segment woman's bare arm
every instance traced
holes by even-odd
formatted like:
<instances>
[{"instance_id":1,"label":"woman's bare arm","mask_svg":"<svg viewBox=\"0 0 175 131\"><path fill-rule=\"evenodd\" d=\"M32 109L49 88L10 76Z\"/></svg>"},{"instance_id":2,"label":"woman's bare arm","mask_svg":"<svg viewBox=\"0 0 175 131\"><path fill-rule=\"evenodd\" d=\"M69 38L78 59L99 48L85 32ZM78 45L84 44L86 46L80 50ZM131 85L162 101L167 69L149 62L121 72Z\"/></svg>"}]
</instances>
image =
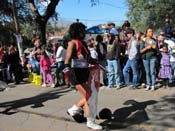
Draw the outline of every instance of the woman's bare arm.
<instances>
[{"instance_id":1,"label":"woman's bare arm","mask_svg":"<svg viewBox=\"0 0 175 131\"><path fill-rule=\"evenodd\" d=\"M141 53L145 53L147 50L151 49L151 46L148 46L146 47L142 49L141 48Z\"/></svg>"},{"instance_id":2,"label":"woman's bare arm","mask_svg":"<svg viewBox=\"0 0 175 131\"><path fill-rule=\"evenodd\" d=\"M153 46L152 44L152 49L157 49L157 47L155 43Z\"/></svg>"},{"instance_id":3,"label":"woman's bare arm","mask_svg":"<svg viewBox=\"0 0 175 131\"><path fill-rule=\"evenodd\" d=\"M66 55L65 64L70 64L70 62L72 55L73 49L75 45L73 41L69 41L68 44L67 50L66 51Z\"/></svg>"}]
</instances>

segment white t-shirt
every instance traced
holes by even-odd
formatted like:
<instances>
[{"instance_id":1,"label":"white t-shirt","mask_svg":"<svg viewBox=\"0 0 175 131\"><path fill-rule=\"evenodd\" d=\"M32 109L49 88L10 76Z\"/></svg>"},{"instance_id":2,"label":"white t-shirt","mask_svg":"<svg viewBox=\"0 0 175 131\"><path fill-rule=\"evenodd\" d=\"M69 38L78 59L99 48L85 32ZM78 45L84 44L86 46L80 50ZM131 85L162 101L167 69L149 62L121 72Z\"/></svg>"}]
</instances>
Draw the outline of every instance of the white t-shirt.
<instances>
[{"instance_id":1,"label":"white t-shirt","mask_svg":"<svg viewBox=\"0 0 175 131\"><path fill-rule=\"evenodd\" d=\"M65 61L66 55L66 50L61 46L59 46L56 53L56 62L58 62Z\"/></svg>"}]
</instances>

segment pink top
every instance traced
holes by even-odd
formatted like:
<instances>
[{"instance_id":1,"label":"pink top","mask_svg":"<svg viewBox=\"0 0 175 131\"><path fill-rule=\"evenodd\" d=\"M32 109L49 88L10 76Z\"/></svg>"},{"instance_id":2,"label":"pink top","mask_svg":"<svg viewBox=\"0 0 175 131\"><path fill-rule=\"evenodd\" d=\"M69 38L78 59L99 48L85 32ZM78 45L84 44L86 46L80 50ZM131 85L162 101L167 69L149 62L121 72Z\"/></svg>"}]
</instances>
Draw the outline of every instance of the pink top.
<instances>
[{"instance_id":1,"label":"pink top","mask_svg":"<svg viewBox=\"0 0 175 131\"><path fill-rule=\"evenodd\" d=\"M40 65L42 69L42 71L47 71L51 69L51 63L50 59L48 59L40 58Z\"/></svg>"}]
</instances>

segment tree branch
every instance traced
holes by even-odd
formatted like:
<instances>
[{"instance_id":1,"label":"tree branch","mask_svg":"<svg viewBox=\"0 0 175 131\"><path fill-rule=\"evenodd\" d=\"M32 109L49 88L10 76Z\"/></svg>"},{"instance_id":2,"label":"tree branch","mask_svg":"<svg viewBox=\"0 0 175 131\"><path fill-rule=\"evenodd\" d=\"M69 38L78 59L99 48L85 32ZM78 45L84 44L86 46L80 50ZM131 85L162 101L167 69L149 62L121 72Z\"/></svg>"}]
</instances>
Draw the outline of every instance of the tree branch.
<instances>
[{"instance_id":1,"label":"tree branch","mask_svg":"<svg viewBox=\"0 0 175 131\"><path fill-rule=\"evenodd\" d=\"M41 17L41 16L38 11L37 7L35 5L34 0L30 0L29 6L35 18L35 19Z\"/></svg>"},{"instance_id":2,"label":"tree branch","mask_svg":"<svg viewBox=\"0 0 175 131\"><path fill-rule=\"evenodd\" d=\"M51 0L51 1L48 6L46 11L45 12L43 16L46 21L55 13L55 11L57 4L61 1L59 0Z\"/></svg>"}]
</instances>

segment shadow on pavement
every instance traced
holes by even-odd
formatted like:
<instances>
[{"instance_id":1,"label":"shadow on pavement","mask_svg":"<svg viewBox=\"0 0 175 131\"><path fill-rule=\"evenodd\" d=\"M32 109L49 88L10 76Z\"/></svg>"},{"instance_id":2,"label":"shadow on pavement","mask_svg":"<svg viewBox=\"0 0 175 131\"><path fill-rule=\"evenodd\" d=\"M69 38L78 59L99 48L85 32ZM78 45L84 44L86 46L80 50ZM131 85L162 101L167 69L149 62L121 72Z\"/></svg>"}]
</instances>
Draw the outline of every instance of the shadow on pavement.
<instances>
[{"instance_id":1,"label":"shadow on pavement","mask_svg":"<svg viewBox=\"0 0 175 131\"><path fill-rule=\"evenodd\" d=\"M153 124L157 126L161 126L165 128L171 128L175 131L175 94L171 96L166 96L162 97L162 100L158 102L158 103L154 105L147 111L149 113L150 121L146 124Z\"/></svg>"},{"instance_id":2,"label":"shadow on pavement","mask_svg":"<svg viewBox=\"0 0 175 131\"><path fill-rule=\"evenodd\" d=\"M111 119L106 119L101 125L105 126L108 130L124 129L125 130L126 129L134 131L137 130L152 130L150 131L157 130L170 130L175 131L175 93L174 95L162 97L160 101L149 100L149 101L142 102L138 102L134 100L129 100L125 102L124 101L124 105L128 105L127 107L119 108L121 109L116 109L113 113ZM140 124L140 128L139 126Z\"/></svg>"},{"instance_id":3,"label":"shadow on pavement","mask_svg":"<svg viewBox=\"0 0 175 131\"><path fill-rule=\"evenodd\" d=\"M169 87L173 88L174 86L175 88L175 82L173 82L169 84Z\"/></svg>"},{"instance_id":4,"label":"shadow on pavement","mask_svg":"<svg viewBox=\"0 0 175 131\"><path fill-rule=\"evenodd\" d=\"M134 100L129 100L125 102L124 101L124 105L128 105L127 107L119 108L121 109L116 109L113 113L111 119L106 120L102 123L100 124L106 127L110 130L121 129L126 128L131 125L136 124L142 123L143 122L149 120L149 118L145 109L148 105L151 105L157 103L157 101L151 100L143 102L138 102Z\"/></svg>"},{"instance_id":5,"label":"shadow on pavement","mask_svg":"<svg viewBox=\"0 0 175 131\"><path fill-rule=\"evenodd\" d=\"M4 114L9 115L16 113L18 112L13 112L15 111L13 109L15 109L31 105L31 108L37 108L42 107L44 106L43 102L45 102L49 100L56 99L63 95L67 92L71 91L71 89L69 88L59 88L61 89L56 88L58 89L54 90L44 93L40 94L39 95L28 98L21 99L7 102L1 103L0 104L0 108L7 108L4 111L0 112L0 113ZM12 110L13 110L12 112L11 110Z\"/></svg>"},{"instance_id":6,"label":"shadow on pavement","mask_svg":"<svg viewBox=\"0 0 175 131\"><path fill-rule=\"evenodd\" d=\"M0 80L0 92L3 91L5 91L6 88L13 88L17 87L17 85L23 85L28 84L30 83L26 80L23 80L20 82L21 83L16 85L13 81L8 82L8 85L7 82L5 82Z\"/></svg>"}]
</instances>

